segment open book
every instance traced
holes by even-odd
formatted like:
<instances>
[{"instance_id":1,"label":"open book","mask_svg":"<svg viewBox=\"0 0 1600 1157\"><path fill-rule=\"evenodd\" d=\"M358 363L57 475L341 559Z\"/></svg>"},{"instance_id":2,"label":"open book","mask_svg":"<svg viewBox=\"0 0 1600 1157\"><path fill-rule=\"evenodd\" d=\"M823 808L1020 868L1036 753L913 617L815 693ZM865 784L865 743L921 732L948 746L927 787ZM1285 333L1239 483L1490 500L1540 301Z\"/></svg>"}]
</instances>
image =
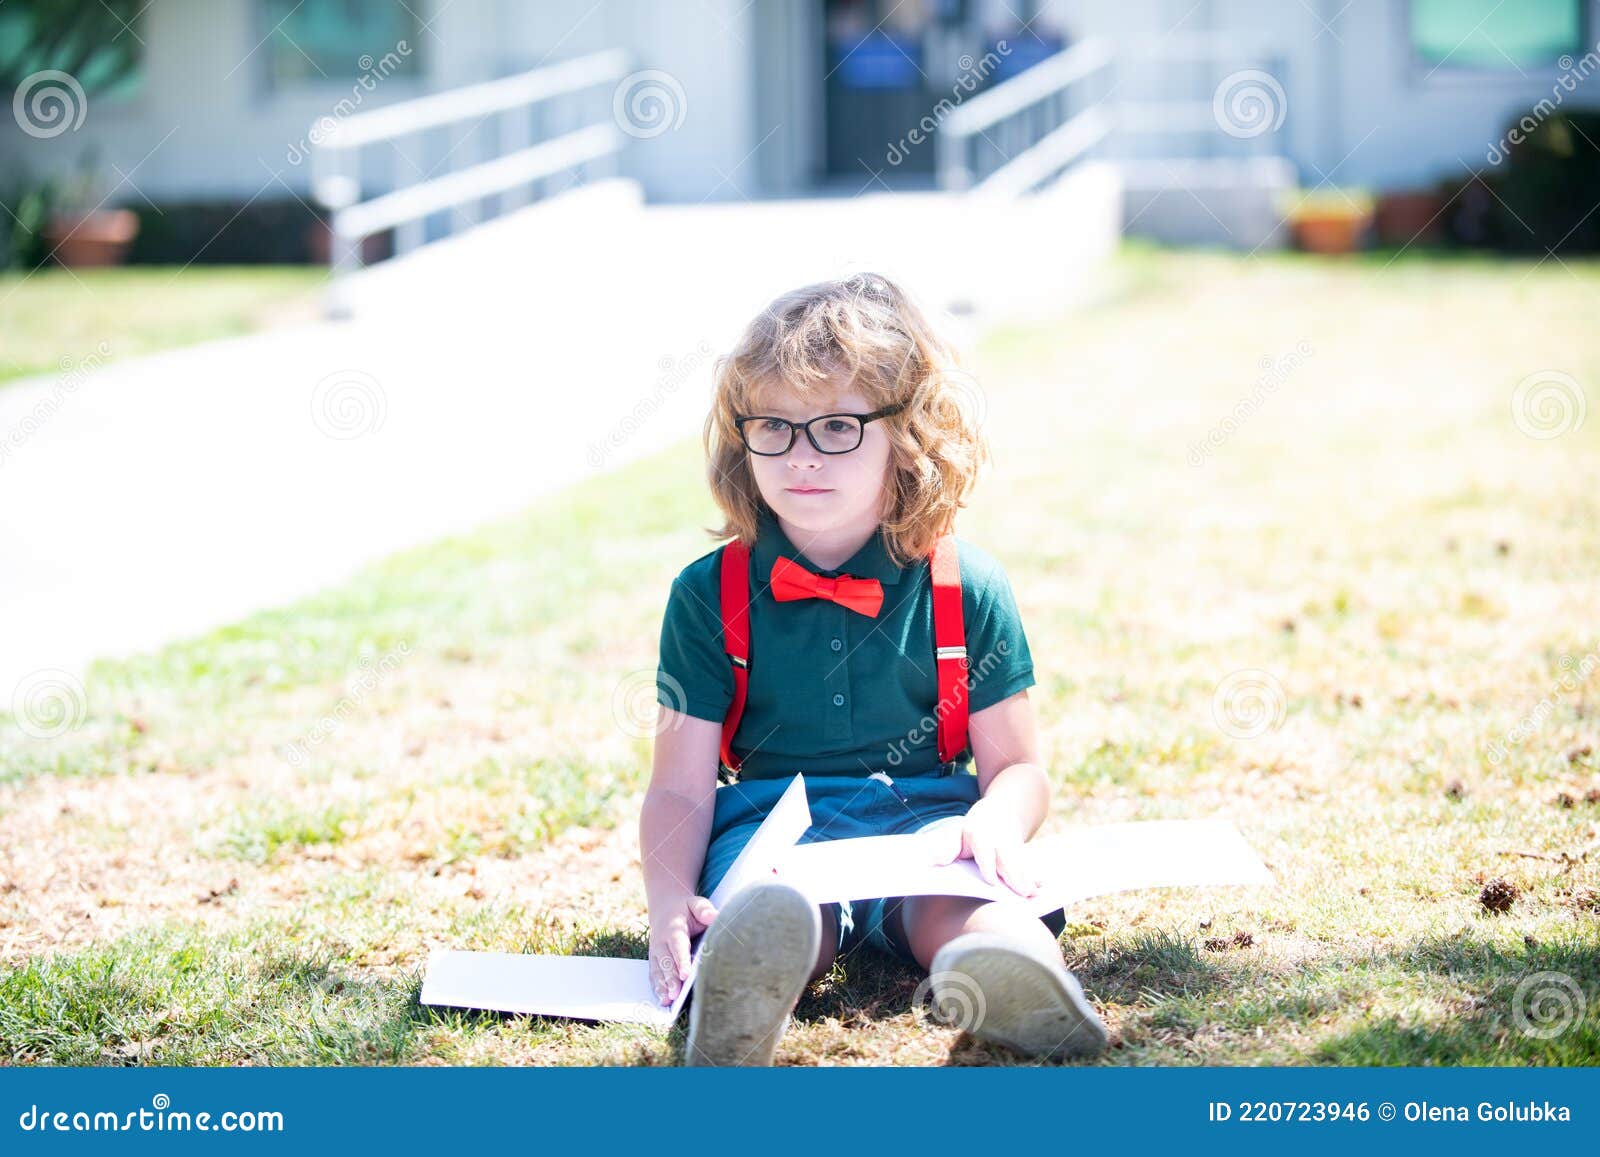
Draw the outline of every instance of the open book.
<instances>
[{"instance_id":1,"label":"open book","mask_svg":"<svg viewBox=\"0 0 1600 1157\"><path fill-rule=\"evenodd\" d=\"M798 843L812 821L801 775L796 776L709 898L718 912L734 893L760 879L789 883L818 904L882 896L943 895L1022 899L1040 916L1091 897L1140 888L1274 884L1273 877L1231 821L1222 820L1145 821L1079 827L1027 843L1045 885L1034 897L1022 897L1005 884L989 884L970 858L947 863L959 837L961 816L938 820L915 833ZM420 999L423 1004L666 1026L674 1022L694 983L703 936L695 944L688 977L671 1006L661 1005L652 994L648 960L448 950L430 953Z\"/></svg>"}]
</instances>

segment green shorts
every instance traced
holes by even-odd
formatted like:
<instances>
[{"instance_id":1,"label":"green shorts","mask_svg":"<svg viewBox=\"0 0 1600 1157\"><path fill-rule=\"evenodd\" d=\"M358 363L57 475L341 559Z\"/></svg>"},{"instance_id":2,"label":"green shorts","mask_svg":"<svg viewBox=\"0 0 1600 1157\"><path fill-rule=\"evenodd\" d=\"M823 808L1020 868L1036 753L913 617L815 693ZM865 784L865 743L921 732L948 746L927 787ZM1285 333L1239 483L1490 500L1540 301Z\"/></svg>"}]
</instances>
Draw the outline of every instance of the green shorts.
<instances>
[{"instance_id":1,"label":"green shorts","mask_svg":"<svg viewBox=\"0 0 1600 1157\"><path fill-rule=\"evenodd\" d=\"M952 816L963 816L980 796L976 776L966 772L944 775L886 776L804 776L804 781L812 822L798 842L811 843L834 839L909 833ZM709 896L792 781L791 776L723 784L716 789L714 817L709 845L697 887L697 895ZM915 965L915 958L897 922L888 920L901 903L903 897L868 897L831 904L837 929L837 956L841 956L863 943ZM1058 909L1040 918L1058 936L1065 926L1064 910Z\"/></svg>"}]
</instances>

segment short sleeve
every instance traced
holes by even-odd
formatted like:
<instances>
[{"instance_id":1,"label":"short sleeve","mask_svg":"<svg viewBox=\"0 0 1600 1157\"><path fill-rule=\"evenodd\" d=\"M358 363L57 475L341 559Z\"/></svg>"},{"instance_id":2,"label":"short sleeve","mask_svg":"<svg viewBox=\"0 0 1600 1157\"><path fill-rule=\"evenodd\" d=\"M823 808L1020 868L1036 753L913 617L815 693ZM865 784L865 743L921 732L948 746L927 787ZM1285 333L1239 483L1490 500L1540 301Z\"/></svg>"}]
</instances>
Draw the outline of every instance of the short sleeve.
<instances>
[{"instance_id":1,"label":"short sleeve","mask_svg":"<svg viewBox=\"0 0 1600 1157\"><path fill-rule=\"evenodd\" d=\"M976 591L976 605L966 609L972 616L966 628L970 688L969 711L976 713L1036 683L1031 655L1020 615L1006 574L997 564Z\"/></svg>"},{"instance_id":2,"label":"short sleeve","mask_svg":"<svg viewBox=\"0 0 1600 1157\"><path fill-rule=\"evenodd\" d=\"M731 663L723 647L719 610L680 576L674 580L662 623L657 674L657 702L683 714L720 722L725 718L735 693Z\"/></svg>"}]
</instances>

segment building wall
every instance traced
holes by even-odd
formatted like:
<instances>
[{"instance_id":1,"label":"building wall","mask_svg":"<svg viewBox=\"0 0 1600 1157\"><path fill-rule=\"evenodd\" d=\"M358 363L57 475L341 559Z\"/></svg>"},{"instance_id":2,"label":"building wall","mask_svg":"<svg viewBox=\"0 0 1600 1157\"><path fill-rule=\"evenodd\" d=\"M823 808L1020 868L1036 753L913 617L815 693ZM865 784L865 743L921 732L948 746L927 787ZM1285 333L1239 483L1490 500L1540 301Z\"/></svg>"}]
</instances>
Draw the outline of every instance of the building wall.
<instances>
[{"instance_id":1,"label":"building wall","mask_svg":"<svg viewBox=\"0 0 1600 1157\"><path fill-rule=\"evenodd\" d=\"M641 181L650 200L697 201L745 200L756 195L762 186L756 151L762 136L756 130L755 91L756 17L748 0L623 0L605 5L595 19L604 19L610 42L631 48L639 69L664 71L681 88L683 117L676 127L655 136L634 141L624 158L624 171Z\"/></svg>"},{"instance_id":2,"label":"building wall","mask_svg":"<svg viewBox=\"0 0 1600 1157\"><path fill-rule=\"evenodd\" d=\"M822 0L538 0L412 0L419 12L438 19L412 49L422 55L421 78L390 77L359 96L364 108L618 45L633 50L637 68L666 74L652 79L676 127L631 141L620 166L655 200L731 200L806 189L816 171L821 139L820 77L816 77ZM1279 46L1287 112L1282 129L1257 144L1290 157L1305 183L1407 185L1484 164L1511 119L1554 91L1555 70L1462 75L1445 69L1428 78L1410 64L1405 22L1407 0L1199 0L1044 0L1041 24L1072 36L1107 35L1130 56L1172 34L1211 31L1260 34ZM10 117L0 117L0 165L58 174L95 155L111 187L118 169L130 175L112 200L309 195L309 126L356 92L348 81L272 92L263 81L259 45L263 32L255 0L154 0L144 17L147 83L132 102L91 97L86 121L77 131L44 141L25 136ZM1024 5L984 3L977 11L1001 28ZM1590 77L1568 103L1600 105L1599 75ZM1119 65L1121 96L1131 95L1149 76ZM1600 0L1590 0L1589 38L1600 37ZM591 116L606 116L612 93L595 91ZM1174 69L1164 80L1181 88L1184 75Z\"/></svg>"},{"instance_id":3,"label":"building wall","mask_svg":"<svg viewBox=\"0 0 1600 1157\"><path fill-rule=\"evenodd\" d=\"M1328 49L1329 90L1336 93L1337 120L1329 126L1320 162L1325 170L1349 154L1335 179L1341 182L1385 185L1424 182L1448 173L1489 167L1491 149L1515 118L1552 94L1560 69L1526 69L1526 78L1511 69L1477 72L1442 68L1432 74L1410 62L1403 0L1382 3L1355 3L1333 27L1343 42ZM1576 93L1562 96L1568 103L1600 107L1600 76L1598 72L1584 81ZM1594 50L1600 34L1600 2L1589 0L1586 50ZM1325 20L1337 8L1323 2Z\"/></svg>"},{"instance_id":4,"label":"building wall","mask_svg":"<svg viewBox=\"0 0 1600 1157\"><path fill-rule=\"evenodd\" d=\"M255 0L153 0L139 28L146 52L144 90L129 102L90 96L85 122L73 132L42 140L24 134L10 115L0 118L0 163L8 173L20 164L33 175L62 174L93 156L112 187L120 168L131 180L118 187L112 201L268 197L309 196L309 126L357 94L362 110L619 45L633 50L637 69L662 69L681 90L682 121L675 129L629 142L622 169L642 180L650 197L680 200L736 198L760 185L753 160L752 14L736 0L675 1L623 0L599 6L587 0L412 0L412 7L435 22L409 50L420 55L420 77L385 77L369 92L346 80L272 92L264 79L259 43L264 32ZM611 115L612 91L595 89L587 97L586 120ZM411 161L426 171L433 166L426 146L417 146ZM376 163L366 176L379 189L390 182ZM396 159L397 172L414 171Z\"/></svg>"},{"instance_id":5,"label":"building wall","mask_svg":"<svg viewBox=\"0 0 1600 1157\"><path fill-rule=\"evenodd\" d=\"M83 125L76 131L42 141L26 136L9 116L0 123L0 150L37 174L63 172L95 154L114 183L119 167L144 194L154 199L288 195L273 174L302 196L309 191L309 172L304 157L310 125L353 93L350 82L274 92L265 84L259 43L263 32L253 0L154 0L138 28L145 45L145 84L137 97L123 103L91 95ZM452 37L441 43L426 33L411 51L422 53L424 80L389 76L361 98L363 108L425 92L435 74L453 71L452 52L459 43ZM483 0L455 0L451 13L483 6ZM140 195L124 183L114 200L137 200Z\"/></svg>"},{"instance_id":6,"label":"building wall","mask_svg":"<svg viewBox=\"0 0 1600 1157\"><path fill-rule=\"evenodd\" d=\"M1131 5L1123 0L1046 0L1047 18L1077 38L1100 33L1113 39L1125 59L1170 36L1211 31L1260 35L1278 47L1281 63L1274 71L1284 90L1286 113L1282 127L1271 138L1276 150L1296 163L1303 183L1314 186L1327 175L1334 184L1402 187L1489 165L1488 152L1513 119L1553 92L1559 69L1465 73L1445 67L1431 76L1411 62L1407 25L1407 0L1313 0L1293 4L1275 0L1165 0ZM1600 106L1600 73L1565 97L1567 104ZM1589 50L1600 36L1600 0L1587 0ZM1124 81L1120 96L1145 95L1149 77ZM1175 68L1168 80L1180 88L1185 76Z\"/></svg>"}]
</instances>

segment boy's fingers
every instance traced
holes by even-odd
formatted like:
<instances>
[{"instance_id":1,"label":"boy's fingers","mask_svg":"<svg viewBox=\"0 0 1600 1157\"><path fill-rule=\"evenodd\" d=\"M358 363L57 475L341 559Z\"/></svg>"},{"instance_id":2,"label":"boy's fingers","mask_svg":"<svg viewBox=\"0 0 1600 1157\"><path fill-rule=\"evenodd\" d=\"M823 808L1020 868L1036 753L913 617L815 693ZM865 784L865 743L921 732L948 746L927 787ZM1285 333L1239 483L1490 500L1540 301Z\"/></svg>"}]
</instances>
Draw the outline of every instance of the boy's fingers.
<instances>
[{"instance_id":1,"label":"boy's fingers","mask_svg":"<svg viewBox=\"0 0 1600 1157\"><path fill-rule=\"evenodd\" d=\"M669 981L670 956L658 953L652 957L651 972L652 989L659 1003L664 1004L670 1004Z\"/></svg>"},{"instance_id":2,"label":"boy's fingers","mask_svg":"<svg viewBox=\"0 0 1600 1157\"><path fill-rule=\"evenodd\" d=\"M997 869L1005 883L1015 891L1024 896L1032 896L1039 890L1039 884L1027 869L1027 858L1019 853L1013 853L1010 857L996 853Z\"/></svg>"}]
</instances>

